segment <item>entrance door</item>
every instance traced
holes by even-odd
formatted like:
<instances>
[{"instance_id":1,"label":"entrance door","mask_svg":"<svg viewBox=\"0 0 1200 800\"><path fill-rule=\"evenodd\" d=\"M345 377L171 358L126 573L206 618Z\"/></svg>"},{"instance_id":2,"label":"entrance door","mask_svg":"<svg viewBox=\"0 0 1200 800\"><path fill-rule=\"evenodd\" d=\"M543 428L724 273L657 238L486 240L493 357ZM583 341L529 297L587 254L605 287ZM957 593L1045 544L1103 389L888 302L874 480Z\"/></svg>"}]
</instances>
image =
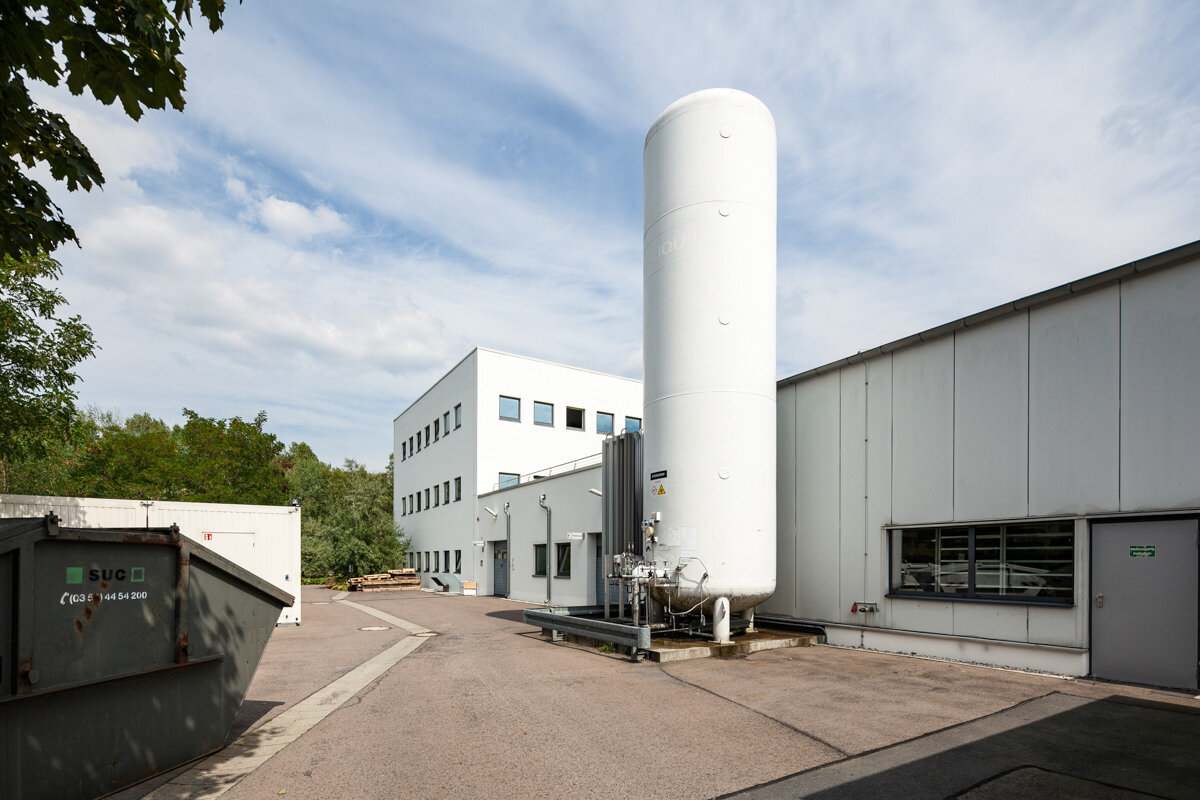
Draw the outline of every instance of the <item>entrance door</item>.
<instances>
[{"instance_id":1,"label":"entrance door","mask_svg":"<svg viewBox=\"0 0 1200 800\"><path fill-rule=\"evenodd\" d=\"M1091 532L1091 636L1092 672L1096 677L1179 688L1198 689L1197 671L1200 646L1200 611L1197 521L1193 519L1092 524Z\"/></svg>"},{"instance_id":2,"label":"entrance door","mask_svg":"<svg viewBox=\"0 0 1200 800\"><path fill-rule=\"evenodd\" d=\"M499 542L494 545L493 572L493 595L507 597L509 593L509 574L507 544Z\"/></svg>"}]
</instances>

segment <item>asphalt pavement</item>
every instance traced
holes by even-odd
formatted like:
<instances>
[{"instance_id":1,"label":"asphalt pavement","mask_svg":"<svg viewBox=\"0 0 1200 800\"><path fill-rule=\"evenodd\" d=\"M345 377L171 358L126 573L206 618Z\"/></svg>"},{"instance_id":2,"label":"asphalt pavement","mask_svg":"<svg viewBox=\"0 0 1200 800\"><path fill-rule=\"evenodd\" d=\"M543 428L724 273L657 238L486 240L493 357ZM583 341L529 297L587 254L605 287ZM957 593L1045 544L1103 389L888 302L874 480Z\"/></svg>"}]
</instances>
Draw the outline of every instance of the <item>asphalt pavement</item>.
<instances>
[{"instance_id":1,"label":"asphalt pavement","mask_svg":"<svg viewBox=\"0 0 1200 800\"><path fill-rule=\"evenodd\" d=\"M497 598L399 592L352 594L349 600L437 633L226 791L228 800L492 797L522 798L837 797L998 799L1007 797L1200 798L1200 700L1186 694L822 646L769 651L738 658L638 664L579 645L549 642L520 619L524 604ZM239 715L238 728L265 730L272 719L411 634L334 598L322 588L304 587L304 626L276 629ZM166 780L161 778L118 794L119 800L137 800Z\"/></svg>"}]
</instances>

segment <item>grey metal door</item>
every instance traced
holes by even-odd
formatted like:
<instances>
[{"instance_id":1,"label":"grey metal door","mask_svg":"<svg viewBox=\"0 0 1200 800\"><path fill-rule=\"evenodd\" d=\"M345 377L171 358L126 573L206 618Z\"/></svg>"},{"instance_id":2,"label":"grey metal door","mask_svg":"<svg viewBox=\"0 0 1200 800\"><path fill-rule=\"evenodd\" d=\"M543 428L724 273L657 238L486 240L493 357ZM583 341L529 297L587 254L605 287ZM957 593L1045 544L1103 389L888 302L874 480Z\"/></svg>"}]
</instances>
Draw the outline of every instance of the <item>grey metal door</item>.
<instances>
[{"instance_id":1,"label":"grey metal door","mask_svg":"<svg viewBox=\"0 0 1200 800\"><path fill-rule=\"evenodd\" d=\"M509 592L509 577L507 545L503 543L498 543L494 546L493 577L494 596L507 597Z\"/></svg>"},{"instance_id":2,"label":"grey metal door","mask_svg":"<svg viewBox=\"0 0 1200 800\"><path fill-rule=\"evenodd\" d=\"M1091 534L1091 638L1092 672L1097 677L1163 686L1198 689L1197 669L1200 644L1200 565L1198 561L1197 521L1193 519L1092 524Z\"/></svg>"},{"instance_id":3,"label":"grey metal door","mask_svg":"<svg viewBox=\"0 0 1200 800\"><path fill-rule=\"evenodd\" d=\"M602 544L595 544L595 589L596 605L603 604L606 589L602 549Z\"/></svg>"}]
</instances>

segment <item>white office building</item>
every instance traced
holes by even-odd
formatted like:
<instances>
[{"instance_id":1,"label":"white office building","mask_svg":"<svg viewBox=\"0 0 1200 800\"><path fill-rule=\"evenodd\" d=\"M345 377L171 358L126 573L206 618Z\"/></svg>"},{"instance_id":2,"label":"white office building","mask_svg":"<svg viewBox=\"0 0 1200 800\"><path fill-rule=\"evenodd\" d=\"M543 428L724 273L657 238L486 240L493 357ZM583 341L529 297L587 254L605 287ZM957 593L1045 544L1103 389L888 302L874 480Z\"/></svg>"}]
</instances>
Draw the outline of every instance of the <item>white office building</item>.
<instances>
[{"instance_id":1,"label":"white office building","mask_svg":"<svg viewBox=\"0 0 1200 800\"><path fill-rule=\"evenodd\" d=\"M442 584L456 590L464 580L477 582L481 593L507 594L507 587L493 585L494 574L508 575L504 530L477 501L478 495L598 462L604 435L641 427L642 385L639 381L477 347L410 405L394 420L396 520L410 541L410 565L420 570L425 586ZM480 514L487 516L487 526L480 526ZM503 509L493 509L499 518Z\"/></svg>"}]
</instances>

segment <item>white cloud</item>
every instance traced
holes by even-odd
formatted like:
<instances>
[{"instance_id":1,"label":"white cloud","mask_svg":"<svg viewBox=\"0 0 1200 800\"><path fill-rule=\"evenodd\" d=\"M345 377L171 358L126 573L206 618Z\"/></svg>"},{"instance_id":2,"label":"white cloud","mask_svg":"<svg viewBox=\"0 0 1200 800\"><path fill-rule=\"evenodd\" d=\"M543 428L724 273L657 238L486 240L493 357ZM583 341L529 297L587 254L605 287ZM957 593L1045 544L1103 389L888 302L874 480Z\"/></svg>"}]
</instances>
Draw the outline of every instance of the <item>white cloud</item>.
<instances>
[{"instance_id":1,"label":"white cloud","mask_svg":"<svg viewBox=\"0 0 1200 800\"><path fill-rule=\"evenodd\" d=\"M319 205L312 209L295 202L270 195L259 202L257 210L258 218L269 231L284 238L294 240L306 240L323 234L347 232L349 226L345 219L335 211L324 205Z\"/></svg>"}]
</instances>

